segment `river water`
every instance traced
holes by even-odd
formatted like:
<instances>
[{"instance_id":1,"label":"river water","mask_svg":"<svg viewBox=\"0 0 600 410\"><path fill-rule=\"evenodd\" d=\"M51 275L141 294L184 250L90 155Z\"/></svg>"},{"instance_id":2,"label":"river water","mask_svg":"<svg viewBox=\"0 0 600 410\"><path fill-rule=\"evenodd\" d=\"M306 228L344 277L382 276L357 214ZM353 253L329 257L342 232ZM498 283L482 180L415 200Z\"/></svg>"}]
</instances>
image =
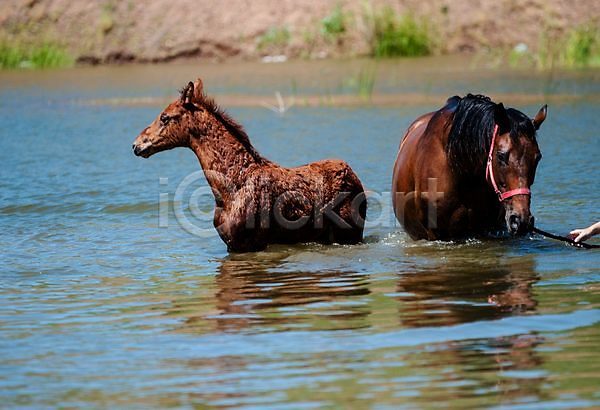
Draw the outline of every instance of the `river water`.
<instances>
[{"instance_id":1,"label":"river water","mask_svg":"<svg viewBox=\"0 0 600 410\"><path fill-rule=\"evenodd\" d=\"M401 134L417 115L440 107L449 95L481 92L532 115L546 102L550 112L538 135L543 156L533 188L533 211L540 228L564 234L571 228L586 226L599 219L598 171L600 116L600 71L540 72L493 67L455 57L379 62L361 61L202 65L194 64L82 68L54 71L0 73L0 250L3 264L0 279L0 399L7 408L87 407L92 408L395 408L471 407L510 408L592 408L600 405L600 252L575 249L540 237L455 243L412 242L395 223L388 202L392 167ZM346 159L373 194L365 243L354 246L274 246L255 254L229 255L209 222L212 203L193 152L179 148L144 160L133 156L130 143L187 81L203 77L205 86L247 130L256 148L267 157L289 167L331 156ZM279 107L275 93L281 93L285 113L279 115L265 106Z\"/></svg>"}]
</instances>

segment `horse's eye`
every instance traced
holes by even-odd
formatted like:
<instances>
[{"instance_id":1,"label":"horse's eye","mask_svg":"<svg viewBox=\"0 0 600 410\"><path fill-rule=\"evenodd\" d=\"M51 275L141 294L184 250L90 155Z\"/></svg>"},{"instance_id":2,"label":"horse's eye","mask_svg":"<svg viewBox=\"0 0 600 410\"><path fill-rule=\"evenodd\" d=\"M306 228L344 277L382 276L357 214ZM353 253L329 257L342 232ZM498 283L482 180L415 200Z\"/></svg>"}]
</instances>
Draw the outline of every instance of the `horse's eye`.
<instances>
[{"instance_id":1,"label":"horse's eye","mask_svg":"<svg viewBox=\"0 0 600 410\"><path fill-rule=\"evenodd\" d=\"M160 117L160 120L163 125L165 125L170 121L171 117L166 114L162 113Z\"/></svg>"},{"instance_id":2,"label":"horse's eye","mask_svg":"<svg viewBox=\"0 0 600 410\"><path fill-rule=\"evenodd\" d=\"M507 152L498 152L497 156L500 163L504 164L502 165L507 165L508 163L509 157L509 153Z\"/></svg>"},{"instance_id":3,"label":"horse's eye","mask_svg":"<svg viewBox=\"0 0 600 410\"><path fill-rule=\"evenodd\" d=\"M535 158L536 163L539 163L540 162L542 158L542 154L540 153L536 155Z\"/></svg>"}]
</instances>

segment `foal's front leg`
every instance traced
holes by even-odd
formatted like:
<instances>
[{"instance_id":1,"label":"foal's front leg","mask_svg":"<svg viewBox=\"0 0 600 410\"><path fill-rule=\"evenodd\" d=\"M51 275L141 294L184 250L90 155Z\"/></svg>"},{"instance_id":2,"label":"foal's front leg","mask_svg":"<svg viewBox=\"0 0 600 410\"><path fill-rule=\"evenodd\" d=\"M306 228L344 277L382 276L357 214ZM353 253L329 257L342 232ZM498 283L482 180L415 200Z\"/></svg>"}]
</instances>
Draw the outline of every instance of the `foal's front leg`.
<instances>
[{"instance_id":1,"label":"foal's front leg","mask_svg":"<svg viewBox=\"0 0 600 410\"><path fill-rule=\"evenodd\" d=\"M238 221L227 221L222 227L222 234L220 233L221 237L227 245L228 251L231 252L252 252L264 250L268 243L264 234L259 228L249 228L245 226L245 223L241 223Z\"/></svg>"},{"instance_id":2,"label":"foal's front leg","mask_svg":"<svg viewBox=\"0 0 600 410\"><path fill-rule=\"evenodd\" d=\"M235 200L221 211L219 217L220 221L220 225L217 229L221 237L226 244L229 252L247 252L264 250L268 244L266 231L261 225L259 206L253 199L241 197Z\"/></svg>"}]
</instances>

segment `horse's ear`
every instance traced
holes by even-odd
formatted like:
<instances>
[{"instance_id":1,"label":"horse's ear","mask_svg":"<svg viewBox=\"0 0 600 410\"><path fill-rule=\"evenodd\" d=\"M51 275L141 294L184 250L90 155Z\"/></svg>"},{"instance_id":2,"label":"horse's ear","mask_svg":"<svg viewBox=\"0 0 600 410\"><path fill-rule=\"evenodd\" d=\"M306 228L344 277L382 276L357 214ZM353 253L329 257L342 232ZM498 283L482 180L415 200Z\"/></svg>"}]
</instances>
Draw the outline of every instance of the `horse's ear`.
<instances>
[{"instance_id":1,"label":"horse's ear","mask_svg":"<svg viewBox=\"0 0 600 410\"><path fill-rule=\"evenodd\" d=\"M186 104L192 103L192 99L194 94L194 83L190 82L182 89L180 99L181 103Z\"/></svg>"},{"instance_id":2,"label":"horse's ear","mask_svg":"<svg viewBox=\"0 0 600 410\"><path fill-rule=\"evenodd\" d=\"M507 113L505 108L502 103L498 103L495 107L494 112L494 116L495 122L498 126L499 134L503 134L510 131L511 127L510 126L510 121Z\"/></svg>"},{"instance_id":3,"label":"horse's ear","mask_svg":"<svg viewBox=\"0 0 600 410\"><path fill-rule=\"evenodd\" d=\"M547 114L547 105L544 105L538 112L532 121L533 124L535 129L538 130L546 118Z\"/></svg>"},{"instance_id":4,"label":"horse's ear","mask_svg":"<svg viewBox=\"0 0 600 410\"><path fill-rule=\"evenodd\" d=\"M200 77L194 82L193 97L194 101L201 101L203 97L204 90L203 89L203 83Z\"/></svg>"}]
</instances>

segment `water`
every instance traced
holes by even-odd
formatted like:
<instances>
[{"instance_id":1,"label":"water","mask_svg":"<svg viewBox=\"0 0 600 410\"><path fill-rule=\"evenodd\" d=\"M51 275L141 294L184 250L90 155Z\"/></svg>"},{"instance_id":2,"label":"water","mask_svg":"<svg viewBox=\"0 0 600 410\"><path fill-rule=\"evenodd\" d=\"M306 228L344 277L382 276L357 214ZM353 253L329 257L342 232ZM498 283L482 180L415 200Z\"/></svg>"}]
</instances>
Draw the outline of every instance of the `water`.
<instances>
[{"instance_id":1,"label":"water","mask_svg":"<svg viewBox=\"0 0 600 410\"><path fill-rule=\"evenodd\" d=\"M533 210L540 228L561 233L598 220L600 72L596 71L546 73L489 69L453 58L381 62L321 62L268 65L253 64L134 66L0 74L0 248L3 261L0 282L0 398L9 408L86 407L99 408L216 407L239 408L416 408L423 407L580 408L600 406L600 252L578 250L539 237L455 244L412 242L393 222L386 197L399 138L416 115L440 106L447 96L472 91L500 96L505 103L532 115L547 101L550 113L541 130L539 143L544 156L533 189ZM347 160L370 190L377 192L371 205L365 244L354 246L273 246L263 253L229 256L205 214L211 210L212 198L198 195L199 216L189 213L194 191L207 185L202 178L183 188L183 202L173 203L174 194L186 176L199 168L191 150L172 150L143 161L131 153L131 141L183 84L201 74L207 90L231 106L229 112L245 126L256 147L267 157L289 166L335 156ZM295 93L295 105L281 117L260 104L274 104L277 90L287 100ZM202 230L202 238L191 235L178 222L173 207L183 208L191 224ZM373 104L361 91L360 72L375 73ZM166 220L168 227L159 227L159 212L167 206Z\"/></svg>"}]
</instances>

